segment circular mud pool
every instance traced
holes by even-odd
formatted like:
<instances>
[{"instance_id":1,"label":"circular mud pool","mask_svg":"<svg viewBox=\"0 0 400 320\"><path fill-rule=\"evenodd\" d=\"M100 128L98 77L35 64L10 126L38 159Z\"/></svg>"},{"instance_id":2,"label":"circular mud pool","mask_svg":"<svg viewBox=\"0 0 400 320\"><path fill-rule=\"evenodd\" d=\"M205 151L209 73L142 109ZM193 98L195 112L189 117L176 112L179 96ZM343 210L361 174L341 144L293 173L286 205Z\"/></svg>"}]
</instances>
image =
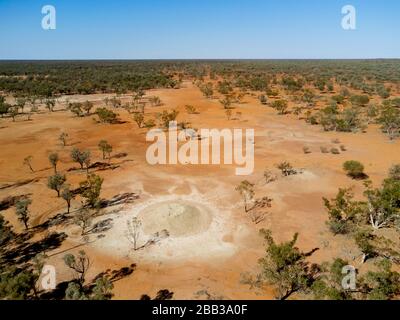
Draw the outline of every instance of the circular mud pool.
<instances>
[{"instance_id":1,"label":"circular mud pool","mask_svg":"<svg viewBox=\"0 0 400 320\"><path fill-rule=\"evenodd\" d=\"M212 221L212 215L208 209L199 204L185 201L167 201L165 202L157 203L150 205L139 212L138 217L142 222L143 231L147 234L154 234L163 230L167 230L172 237L182 237L195 235L205 231L209 228Z\"/></svg>"}]
</instances>

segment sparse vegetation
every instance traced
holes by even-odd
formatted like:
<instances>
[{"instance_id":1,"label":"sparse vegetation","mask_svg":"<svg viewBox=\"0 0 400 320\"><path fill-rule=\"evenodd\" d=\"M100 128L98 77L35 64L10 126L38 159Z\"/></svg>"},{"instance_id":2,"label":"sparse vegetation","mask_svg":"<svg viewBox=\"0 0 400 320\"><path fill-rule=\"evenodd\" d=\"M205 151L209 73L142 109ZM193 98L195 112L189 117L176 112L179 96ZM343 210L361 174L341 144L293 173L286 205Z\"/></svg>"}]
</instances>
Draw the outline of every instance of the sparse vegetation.
<instances>
[{"instance_id":1,"label":"sparse vegetation","mask_svg":"<svg viewBox=\"0 0 400 320\"><path fill-rule=\"evenodd\" d=\"M284 177L291 176L291 175L295 175L298 173L296 169L294 169L292 165L288 162L284 161L276 165L276 166L281 172Z\"/></svg>"},{"instance_id":2,"label":"sparse vegetation","mask_svg":"<svg viewBox=\"0 0 400 320\"><path fill-rule=\"evenodd\" d=\"M136 113L133 115L133 119L136 123L138 127L138 128L142 128L144 121L144 114L142 113Z\"/></svg>"},{"instance_id":3,"label":"sparse vegetation","mask_svg":"<svg viewBox=\"0 0 400 320\"><path fill-rule=\"evenodd\" d=\"M160 117L161 123L163 127L164 128L168 128L170 123L171 122L176 121L176 119L179 113L177 110L175 110L169 111L165 110L161 113Z\"/></svg>"},{"instance_id":4,"label":"sparse vegetation","mask_svg":"<svg viewBox=\"0 0 400 320\"><path fill-rule=\"evenodd\" d=\"M298 234L294 235L292 240L278 244L273 240L271 231L262 229L260 232L264 239L266 244L266 250L265 257L259 260L261 271L258 277L261 283L265 282L276 287L276 298L280 300L285 300L294 293L300 291L307 291L314 283L316 275L319 270L317 266L309 264L305 259L312 253L306 253L302 252L295 246L298 238Z\"/></svg>"},{"instance_id":5,"label":"sparse vegetation","mask_svg":"<svg viewBox=\"0 0 400 320\"><path fill-rule=\"evenodd\" d=\"M161 264L170 256L185 259L211 257L230 246L238 256L217 272L205 270L218 284L228 270L234 279L240 271L240 262L250 256L243 253L250 242L252 252L258 252L262 245L251 237L258 227L273 226L276 241L268 229L261 232L265 242L265 254L258 264L259 272L248 282L263 296L269 296L273 288L277 299L314 299L347 300L365 299L398 300L400 296L399 276L400 176L397 145L400 134L399 62L395 60L229 61L170 61L0 61L0 125L3 152L0 209L0 252L0 299L63 299L102 300L112 298L113 283L132 273L134 266L101 272L102 260L77 251L75 244L94 254L104 246L110 254L117 244L121 254L157 258ZM177 130L193 128L194 134L185 142L201 142L205 139L199 128L255 128L255 170L248 180L243 181L235 188L231 185L241 182L232 176L233 165L195 166L147 166L144 160L145 131L154 127L167 128L171 121L177 121ZM174 194L185 202L194 199L193 208L178 210L172 204L166 225L149 223L148 216L132 210L159 201L155 197ZM38 283L46 257L42 253L49 254L49 265L55 264L61 273L55 290L43 290ZM184 232L202 230L193 237L182 237L186 243L175 253L172 239L165 244L161 240L171 235L178 237L174 222L190 218ZM355 289L345 289L342 284L343 269L353 264L357 280ZM230 298L212 284L194 296L204 299ZM142 281L146 287L153 271L159 267L150 263L138 275L149 274ZM124 285L116 286L119 298L140 297L141 292L123 292ZM166 289L151 295L154 299L171 299L173 293ZM180 290L181 275L172 273L169 282ZM304 171L294 163L308 167L303 177L284 178ZM314 250L310 244L321 247L321 256L310 258ZM64 267L59 264L59 253L67 253ZM244 207L245 216L238 214L237 204ZM224 230L226 222L229 229L216 237L215 231ZM297 229L301 231L301 244L297 234L288 239ZM232 203L236 191L240 196L240 202ZM230 230L237 225L238 238ZM320 261L321 257L331 257L329 262ZM91 260L96 264L89 275ZM205 211L210 221L202 221ZM149 295L143 294L142 299L152 299ZM188 146L180 139L178 146ZM326 213L326 223L319 218ZM235 297L248 297L238 292ZM79 163L80 171L71 163ZM185 298L186 290L178 295ZM156 213L151 206L148 212Z\"/></svg>"},{"instance_id":6,"label":"sparse vegetation","mask_svg":"<svg viewBox=\"0 0 400 320\"><path fill-rule=\"evenodd\" d=\"M400 221L400 180L389 176L390 177L384 180L380 188L373 188L370 182L365 183L366 188L364 195L367 200L368 211L367 216L370 223L373 229L379 229L385 227L390 227L397 226Z\"/></svg>"},{"instance_id":7,"label":"sparse vegetation","mask_svg":"<svg viewBox=\"0 0 400 320\"><path fill-rule=\"evenodd\" d=\"M232 110L230 109L226 109L225 112L226 116L228 121L232 119Z\"/></svg>"},{"instance_id":8,"label":"sparse vegetation","mask_svg":"<svg viewBox=\"0 0 400 320\"><path fill-rule=\"evenodd\" d=\"M74 280L75 278L77 284L82 288L84 284L87 272L91 265L91 262L89 258L86 254L85 251L81 250L76 256L72 254L66 254L63 259L67 267L69 267L74 273Z\"/></svg>"},{"instance_id":9,"label":"sparse vegetation","mask_svg":"<svg viewBox=\"0 0 400 320\"><path fill-rule=\"evenodd\" d=\"M108 158L109 160L111 156L111 154L113 150L112 146L105 140L101 140L98 145L99 149L102 153L103 160L105 160L107 156Z\"/></svg>"},{"instance_id":10,"label":"sparse vegetation","mask_svg":"<svg viewBox=\"0 0 400 320\"><path fill-rule=\"evenodd\" d=\"M276 175L269 170L265 170L263 176L265 180L265 183L268 184L273 182L277 180L277 179Z\"/></svg>"},{"instance_id":11,"label":"sparse vegetation","mask_svg":"<svg viewBox=\"0 0 400 320\"><path fill-rule=\"evenodd\" d=\"M396 180L400 180L400 164L396 164L391 167L389 171L389 179Z\"/></svg>"},{"instance_id":12,"label":"sparse vegetation","mask_svg":"<svg viewBox=\"0 0 400 320\"><path fill-rule=\"evenodd\" d=\"M354 179L362 179L366 177L366 175L364 172L364 165L358 161L352 160L348 161L346 161L343 165L343 169L344 169L347 175Z\"/></svg>"},{"instance_id":13,"label":"sparse vegetation","mask_svg":"<svg viewBox=\"0 0 400 320\"><path fill-rule=\"evenodd\" d=\"M97 108L96 111L96 113L101 123L106 123L111 124L116 122L117 118L117 114L112 111L107 109L108 108Z\"/></svg>"},{"instance_id":14,"label":"sparse vegetation","mask_svg":"<svg viewBox=\"0 0 400 320\"><path fill-rule=\"evenodd\" d=\"M91 155L89 150L82 151L78 150L80 149L74 148L73 149L71 152L71 157L73 161L79 163L79 164L82 170L84 168L84 164L88 162L89 161L90 163L90 157Z\"/></svg>"},{"instance_id":15,"label":"sparse vegetation","mask_svg":"<svg viewBox=\"0 0 400 320\"><path fill-rule=\"evenodd\" d=\"M232 102L230 97L228 96L227 96L223 99L219 100L220 104L222 105L225 110L227 110L231 108Z\"/></svg>"},{"instance_id":16,"label":"sparse vegetation","mask_svg":"<svg viewBox=\"0 0 400 320\"><path fill-rule=\"evenodd\" d=\"M61 193L61 197L66 201L67 205L67 214L71 213L70 212L71 202L75 197L74 193L71 191L69 186L68 185L64 185Z\"/></svg>"},{"instance_id":17,"label":"sparse vegetation","mask_svg":"<svg viewBox=\"0 0 400 320\"><path fill-rule=\"evenodd\" d=\"M104 180L99 176L94 174L92 174L88 176L87 180L80 183L80 187L81 187L83 191L81 195L82 195L82 197L86 199L86 204L93 208L98 204L98 203L101 190L102 184Z\"/></svg>"},{"instance_id":18,"label":"sparse vegetation","mask_svg":"<svg viewBox=\"0 0 400 320\"><path fill-rule=\"evenodd\" d=\"M86 115L89 115L90 113L90 112L94 106L93 103L89 101L85 101L82 105L82 109L86 112Z\"/></svg>"},{"instance_id":19,"label":"sparse vegetation","mask_svg":"<svg viewBox=\"0 0 400 320\"><path fill-rule=\"evenodd\" d=\"M279 115L283 115L287 114L288 106L288 102L285 100L275 100L271 105L271 107L277 110Z\"/></svg>"},{"instance_id":20,"label":"sparse vegetation","mask_svg":"<svg viewBox=\"0 0 400 320\"><path fill-rule=\"evenodd\" d=\"M154 107L163 105L162 104L160 97L156 96L153 96L149 98L150 104Z\"/></svg>"},{"instance_id":21,"label":"sparse vegetation","mask_svg":"<svg viewBox=\"0 0 400 320\"><path fill-rule=\"evenodd\" d=\"M127 221L127 236L128 240L132 243L133 247L133 250L138 250L139 248L138 242L140 237L141 231L141 226L142 224L140 220L136 217L135 217L130 220Z\"/></svg>"},{"instance_id":22,"label":"sparse vegetation","mask_svg":"<svg viewBox=\"0 0 400 320\"><path fill-rule=\"evenodd\" d=\"M82 103L76 102L74 103L70 103L68 107L69 110L78 117L82 117L84 114L82 108Z\"/></svg>"},{"instance_id":23,"label":"sparse vegetation","mask_svg":"<svg viewBox=\"0 0 400 320\"><path fill-rule=\"evenodd\" d=\"M82 208L76 212L74 218L74 223L81 228L81 236L83 236L87 234L88 230L92 225L92 215L90 211L86 208Z\"/></svg>"},{"instance_id":24,"label":"sparse vegetation","mask_svg":"<svg viewBox=\"0 0 400 320\"><path fill-rule=\"evenodd\" d=\"M46 99L45 104L46 108L51 112L55 111L54 110L55 104L55 100L53 99Z\"/></svg>"},{"instance_id":25,"label":"sparse vegetation","mask_svg":"<svg viewBox=\"0 0 400 320\"><path fill-rule=\"evenodd\" d=\"M33 172L34 172L34 170L32 166L32 162L33 158L32 156L28 156L24 158L23 164L29 167L30 171Z\"/></svg>"},{"instance_id":26,"label":"sparse vegetation","mask_svg":"<svg viewBox=\"0 0 400 320\"><path fill-rule=\"evenodd\" d=\"M326 208L328 212L329 219L327 223L331 232L334 234L347 234L353 230L354 226L360 218L360 216L364 210L364 204L358 201L354 201L354 192L350 189L339 189L337 196L333 199L329 200L325 198L323 199Z\"/></svg>"},{"instance_id":27,"label":"sparse vegetation","mask_svg":"<svg viewBox=\"0 0 400 320\"><path fill-rule=\"evenodd\" d=\"M383 109L379 118L378 121L381 125L381 128L384 133L388 135L388 137L392 140L396 138L400 135L400 110L391 106L388 106Z\"/></svg>"},{"instance_id":28,"label":"sparse vegetation","mask_svg":"<svg viewBox=\"0 0 400 320\"><path fill-rule=\"evenodd\" d=\"M254 184L246 180L244 180L237 186L235 190L239 192L243 199L245 212L248 212L250 207L249 206L251 202L254 198L255 193L254 188Z\"/></svg>"},{"instance_id":29,"label":"sparse vegetation","mask_svg":"<svg viewBox=\"0 0 400 320\"><path fill-rule=\"evenodd\" d=\"M330 152L329 151L327 147L323 146L320 147L321 153L325 154Z\"/></svg>"},{"instance_id":30,"label":"sparse vegetation","mask_svg":"<svg viewBox=\"0 0 400 320\"><path fill-rule=\"evenodd\" d=\"M148 129L150 129L156 126L155 120L153 119L148 119L144 121L144 127Z\"/></svg>"},{"instance_id":31,"label":"sparse vegetation","mask_svg":"<svg viewBox=\"0 0 400 320\"><path fill-rule=\"evenodd\" d=\"M62 132L59 137L60 142L61 142L63 147L67 146L67 140L69 136L67 133L63 132Z\"/></svg>"},{"instance_id":32,"label":"sparse vegetation","mask_svg":"<svg viewBox=\"0 0 400 320\"><path fill-rule=\"evenodd\" d=\"M16 202L15 208L17 217L20 222L23 223L24 226L27 231L28 228L28 223L30 218L29 205L33 202L29 199L21 199Z\"/></svg>"},{"instance_id":33,"label":"sparse vegetation","mask_svg":"<svg viewBox=\"0 0 400 320\"><path fill-rule=\"evenodd\" d=\"M192 105L185 105L185 109L188 114L196 114L198 113L196 108Z\"/></svg>"},{"instance_id":34,"label":"sparse vegetation","mask_svg":"<svg viewBox=\"0 0 400 320\"><path fill-rule=\"evenodd\" d=\"M311 288L314 298L320 300L353 300L352 292L350 290L343 288L342 282L343 280L343 268L349 265L349 262L339 258L338 258L333 261L333 263L322 266L321 274L312 285Z\"/></svg>"},{"instance_id":35,"label":"sparse vegetation","mask_svg":"<svg viewBox=\"0 0 400 320\"><path fill-rule=\"evenodd\" d=\"M340 153L340 152L338 148L331 148L330 152L335 155L341 154Z\"/></svg>"},{"instance_id":36,"label":"sparse vegetation","mask_svg":"<svg viewBox=\"0 0 400 320\"><path fill-rule=\"evenodd\" d=\"M213 84L209 82L210 83L203 84L199 86L200 90L206 98L211 99L214 93L213 86Z\"/></svg>"},{"instance_id":37,"label":"sparse vegetation","mask_svg":"<svg viewBox=\"0 0 400 320\"><path fill-rule=\"evenodd\" d=\"M59 158L58 153L54 152L52 153L50 153L48 157L49 161L52 166L54 170L54 173L57 174L57 165L59 161Z\"/></svg>"},{"instance_id":38,"label":"sparse vegetation","mask_svg":"<svg viewBox=\"0 0 400 320\"><path fill-rule=\"evenodd\" d=\"M361 113L360 108L356 106L346 109L342 112L339 111L337 105L335 104L326 107L319 112L316 120L315 118L315 124L321 124L325 131L353 132L361 131L365 129L365 122L361 117Z\"/></svg>"},{"instance_id":39,"label":"sparse vegetation","mask_svg":"<svg viewBox=\"0 0 400 320\"><path fill-rule=\"evenodd\" d=\"M60 197L60 192L62 188L62 187L66 181L66 179L65 175L64 175L57 173L54 175L49 177L48 180L48 187L52 190L56 191L57 192L57 196Z\"/></svg>"}]
</instances>

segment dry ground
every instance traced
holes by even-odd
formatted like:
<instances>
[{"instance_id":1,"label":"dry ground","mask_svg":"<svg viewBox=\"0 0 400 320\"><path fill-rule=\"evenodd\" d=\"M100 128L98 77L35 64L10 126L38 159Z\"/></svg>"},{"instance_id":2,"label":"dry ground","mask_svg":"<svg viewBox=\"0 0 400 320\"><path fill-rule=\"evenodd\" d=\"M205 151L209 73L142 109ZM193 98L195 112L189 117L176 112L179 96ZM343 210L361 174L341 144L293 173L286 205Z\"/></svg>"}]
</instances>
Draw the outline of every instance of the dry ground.
<instances>
[{"instance_id":1,"label":"dry ground","mask_svg":"<svg viewBox=\"0 0 400 320\"><path fill-rule=\"evenodd\" d=\"M185 166L181 165L151 166L146 162L145 153L148 144L145 140L146 129L139 129L125 110L117 110L124 123L112 125L94 123L93 117L77 118L65 110L34 115L31 121L25 121L23 116L13 123L10 119L0 120L0 185L0 200L10 195L30 195L32 216L31 225L40 224L59 213L65 212L65 202L57 197L55 193L47 188L47 178L52 172L47 157L50 152L57 151L61 157L60 170L67 173L68 183L75 187L85 178L85 172L78 170L66 172L77 164L70 161L71 148L90 149L94 161L102 161L97 145L102 138L113 144L114 154L126 152L126 157L110 160L119 165L117 169L95 172L105 178L101 197L107 199L120 193L133 192L141 196L133 203L107 209L97 220L112 218L112 228L102 235L92 234L84 242L77 227L71 224L54 227L47 231L65 231L69 237L60 247L47 253L50 257L49 262L57 267L57 281L70 280L71 274L62 261L63 254L83 249L91 256L92 263L88 279L107 269L114 270L135 263L137 267L133 274L115 283L115 299L138 299L144 292L152 296L160 289L169 289L177 299L209 298L244 299L265 299L274 298L271 287L263 291L250 290L248 286L240 283L241 273L257 271L257 261L263 254L263 244L258 234L259 228L270 228L277 241L289 240L296 231L300 233L298 245L305 251L320 248L310 259L317 262L328 261L334 257L342 257L358 264L359 253L350 240L329 233L325 224L327 217L321 197L333 197L339 187L354 186L358 195L362 190L362 182L349 179L342 171L342 163L347 160L358 160L365 164L367 173L376 185L385 177L390 166L400 162L400 141L391 142L373 125L364 133L353 134L323 132L319 126L310 126L293 115L279 116L273 109L261 105L255 97L246 96L244 103L235 105L234 112L242 112L241 120L228 120L218 100L208 100L203 97L198 88L186 81L181 89L150 90L147 95L159 95L164 106L146 108L146 116L168 108L177 108L180 112L178 120L190 121L195 128L255 128L255 172L247 180L256 183L257 196L267 195L273 199L272 207L263 223L255 225L244 212L241 199L234 187L245 178L235 175L235 166ZM136 215L143 218L143 242L158 229L171 228L170 237L136 252L132 250L125 235L126 221ZM282 161L290 161L295 167L304 169L303 174L278 180L268 185L263 184L263 171L267 168L274 170L274 165ZM320 153L320 146L334 147L333 139L338 139L349 150L338 155ZM188 205L178 210L183 216L177 220L169 221L165 216L168 205L176 206L177 203ZM68 97L71 101L82 100L96 101L100 106L105 95ZM6 219L10 221L16 230L22 229L15 217L14 208L3 212ZM33 155L34 174L21 164L27 155ZM69 144L65 148L60 145L58 137L61 132L69 133ZM4 188L5 185L32 178L38 179L34 182L21 186ZM188 116L184 108L186 104L194 105L201 113ZM313 153L304 154L303 146L309 147ZM81 202L76 198L72 208L78 208ZM35 239L45 237L42 233L36 235ZM158 218L145 218L153 214Z\"/></svg>"}]
</instances>

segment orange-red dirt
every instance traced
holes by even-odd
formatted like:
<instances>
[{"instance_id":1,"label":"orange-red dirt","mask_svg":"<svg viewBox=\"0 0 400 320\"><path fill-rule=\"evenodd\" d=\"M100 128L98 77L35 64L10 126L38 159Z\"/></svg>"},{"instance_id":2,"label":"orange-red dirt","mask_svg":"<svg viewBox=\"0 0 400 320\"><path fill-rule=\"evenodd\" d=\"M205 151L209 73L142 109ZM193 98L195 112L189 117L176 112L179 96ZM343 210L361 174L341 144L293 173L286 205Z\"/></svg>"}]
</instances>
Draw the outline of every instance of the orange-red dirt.
<instances>
[{"instance_id":1,"label":"orange-red dirt","mask_svg":"<svg viewBox=\"0 0 400 320\"><path fill-rule=\"evenodd\" d=\"M139 129L128 112L122 109L116 110L125 123L112 125L95 123L94 116L79 118L63 109L61 102L53 113L45 112L34 114L30 122L23 115L14 122L10 119L0 119L0 186L34 178L36 182L17 187L0 188L0 200L10 195L29 195L32 200L30 225L35 226L66 210L65 201L56 197L56 193L47 187L47 177L54 173L47 159L50 152L58 152L61 159L58 170L67 174L68 181L75 189L87 174L82 170L66 171L79 165L71 161L70 152L73 147L91 150L93 162L102 160L97 145L103 138L113 146L113 154L126 152L127 156L119 159L113 158L110 162L120 166L114 170L96 171L104 180L101 196L104 200L125 192L135 192L140 198L133 203L106 209L102 218L113 217L113 227L99 239L94 235L89 235L88 243L83 240L78 227L73 225L53 227L50 231L66 232L68 237L61 247L47 253L49 262L57 267L57 282L70 279L72 275L61 259L65 253L85 250L93 262L86 279L90 280L106 269L116 270L134 263L138 266L131 275L115 283L114 299L139 299L142 294L153 296L161 289L173 290L175 299L202 299L213 298L236 299L270 299L274 298L273 289L255 290L240 282L242 272L257 272L257 260L264 254L264 245L257 231L262 228L270 228L277 241L289 240L296 231L300 233L298 245L304 251L320 248L310 259L317 262L328 261L335 257L342 257L358 265L360 253L351 240L330 234L326 225L327 216L321 197L335 197L338 188L354 186L357 196L362 193L362 182L352 180L343 173L342 165L345 160L358 160L364 163L366 172L375 184L379 184L385 177L391 165L400 162L400 141L391 141L375 126L369 126L366 133L347 133L325 132L318 126L310 126L293 115L280 116L271 108L260 105L256 97L246 96L243 103L234 104L235 112L242 112L241 120L228 120L217 99L207 100L191 82L185 82L181 89L149 90L146 95L159 95L164 105L159 107L145 107L146 118L153 117L162 110L176 108L179 112L178 121L189 121L194 128L255 128L255 171L250 177L235 176L235 165L202 165L194 166L174 165L152 166L145 161L146 148L151 144L145 141L146 129ZM125 221L148 204L160 201L183 200L205 206L213 215L212 227L194 236L170 238L136 252L130 249L125 234ZM273 199L272 206L263 222L255 225L244 211L241 199L235 188L244 178L255 183L257 196L267 195ZM267 185L263 181L263 171L268 168L279 174L274 165L284 160L303 170L303 174L280 179ZM335 147L334 139L338 139L348 150L338 155L320 153L320 146ZM102 106L105 95L97 95L69 97L70 101L94 101L96 106ZM18 232L23 229L16 219L13 207L2 213ZM57 139L61 132L69 133L68 145L64 148ZM188 104L194 105L200 114L188 115L183 107ZM33 174L23 163L23 158L32 155ZM81 205L78 197L73 202L73 211ZM309 147L312 152L304 155L303 146ZM45 237L44 233L35 238ZM130 101L122 96L122 101Z\"/></svg>"}]
</instances>

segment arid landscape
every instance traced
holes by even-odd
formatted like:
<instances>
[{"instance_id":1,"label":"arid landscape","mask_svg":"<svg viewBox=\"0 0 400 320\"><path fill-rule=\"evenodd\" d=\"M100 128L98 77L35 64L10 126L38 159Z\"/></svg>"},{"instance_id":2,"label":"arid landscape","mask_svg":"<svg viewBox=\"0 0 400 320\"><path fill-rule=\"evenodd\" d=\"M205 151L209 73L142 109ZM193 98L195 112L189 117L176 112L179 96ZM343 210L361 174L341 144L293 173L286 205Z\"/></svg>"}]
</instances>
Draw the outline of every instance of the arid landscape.
<instances>
[{"instance_id":1,"label":"arid landscape","mask_svg":"<svg viewBox=\"0 0 400 320\"><path fill-rule=\"evenodd\" d=\"M82 299L398 299L400 295L399 273L400 253L400 64L399 60L341 61L298 61L95 62L0 63L0 146L0 227L2 284L0 290L1 298ZM149 164L145 154L151 144L145 135L156 127L166 132L169 121L176 121L179 129L254 129L254 172L248 176L235 175L236 164ZM356 269L358 290L343 288L337 277L346 264ZM44 289L39 265L54 266L57 288ZM8 278L21 277L20 288Z\"/></svg>"}]
</instances>

